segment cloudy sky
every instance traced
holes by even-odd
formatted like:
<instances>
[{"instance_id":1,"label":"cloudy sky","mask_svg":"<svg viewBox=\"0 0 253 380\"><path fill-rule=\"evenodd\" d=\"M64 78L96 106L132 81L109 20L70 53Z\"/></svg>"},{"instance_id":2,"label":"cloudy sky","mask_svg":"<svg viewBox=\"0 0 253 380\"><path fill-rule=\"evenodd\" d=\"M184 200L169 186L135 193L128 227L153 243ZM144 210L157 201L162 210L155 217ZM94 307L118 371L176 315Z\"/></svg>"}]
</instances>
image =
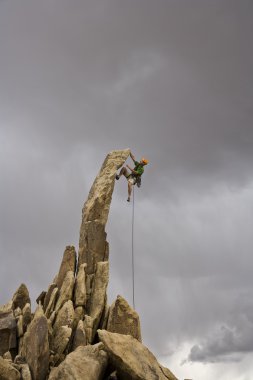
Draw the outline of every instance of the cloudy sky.
<instances>
[{"instance_id":1,"label":"cloudy sky","mask_svg":"<svg viewBox=\"0 0 253 380\"><path fill-rule=\"evenodd\" d=\"M26 282L33 300L51 281L58 270L65 245L74 245L77 249L82 207L92 183L107 153L112 150L130 147L137 158L147 156L150 162L145 171L142 188L135 191L135 232L136 308L140 315L144 344L182 380L186 378L197 380L253 380L253 285L252 274L253 174L253 77L252 70L253 4L251 0L35 0L0 0L0 205L1 215L0 238L0 303L7 302L21 282ZM109 297L110 303L119 293L132 303L131 272L131 225L132 205L126 202L127 188L124 179L116 183L107 229L110 246L110 276Z\"/></svg>"}]
</instances>

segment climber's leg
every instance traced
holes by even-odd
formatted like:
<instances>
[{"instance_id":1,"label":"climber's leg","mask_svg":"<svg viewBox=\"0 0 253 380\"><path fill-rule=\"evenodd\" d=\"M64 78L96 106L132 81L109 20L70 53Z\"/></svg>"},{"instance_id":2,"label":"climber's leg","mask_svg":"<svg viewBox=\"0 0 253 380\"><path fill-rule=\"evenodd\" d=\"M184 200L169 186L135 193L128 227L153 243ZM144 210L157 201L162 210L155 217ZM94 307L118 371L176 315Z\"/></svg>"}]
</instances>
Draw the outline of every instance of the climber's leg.
<instances>
[{"instance_id":1,"label":"climber's leg","mask_svg":"<svg viewBox=\"0 0 253 380\"><path fill-rule=\"evenodd\" d=\"M128 197L127 201L130 202L131 192L132 194L132 189L133 183L132 185L131 181L128 181Z\"/></svg>"},{"instance_id":2,"label":"climber's leg","mask_svg":"<svg viewBox=\"0 0 253 380\"><path fill-rule=\"evenodd\" d=\"M136 183L136 177L132 175L131 174L128 178L128 197L127 201L130 202L131 195L133 187Z\"/></svg>"},{"instance_id":3,"label":"climber's leg","mask_svg":"<svg viewBox=\"0 0 253 380\"><path fill-rule=\"evenodd\" d=\"M122 167L118 176L117 174L116 177L117 181L122 175L122 174L127 178L130 174L126 168L127 167Z\"/></svg>"}]
</instances>

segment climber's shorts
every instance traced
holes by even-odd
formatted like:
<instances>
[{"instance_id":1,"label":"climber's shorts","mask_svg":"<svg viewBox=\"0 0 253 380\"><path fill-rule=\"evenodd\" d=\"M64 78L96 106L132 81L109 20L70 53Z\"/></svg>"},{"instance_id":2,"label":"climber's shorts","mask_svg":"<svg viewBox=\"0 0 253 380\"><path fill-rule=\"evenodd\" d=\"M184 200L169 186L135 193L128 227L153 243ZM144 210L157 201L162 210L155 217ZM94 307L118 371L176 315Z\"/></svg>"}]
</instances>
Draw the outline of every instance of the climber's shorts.
<instances>
[{"instance_id":1,"label":"climber's shorts","mask_svg":"<svg viewBox=\"0 0 253 380\"><path fill-rule=\"evenodd\" d=\"M130 184L135 185L136 183L136 177L131 174L129 174L129 177L128 175L127 180Z\"/></svg>"}]
</instances>

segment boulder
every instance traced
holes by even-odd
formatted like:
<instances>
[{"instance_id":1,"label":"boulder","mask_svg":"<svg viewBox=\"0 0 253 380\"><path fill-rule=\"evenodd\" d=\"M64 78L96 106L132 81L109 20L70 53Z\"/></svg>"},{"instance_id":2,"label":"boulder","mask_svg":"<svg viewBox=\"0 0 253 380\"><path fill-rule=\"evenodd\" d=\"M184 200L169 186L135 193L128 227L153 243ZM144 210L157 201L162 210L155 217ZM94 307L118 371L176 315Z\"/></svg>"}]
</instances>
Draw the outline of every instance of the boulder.
<instances>
[{"instance_id":1,"label":"boulder","mask_svg":"<svg viewBox=\"0 0 253 380\"><path fill-rule=\"evenodd\" d=\"M85 310L87 313L90 308L91 298L93 292L94 278L95 274L94 273L92 274L86 274L86 301Z\"/></svg>"},{"instance_id":2,"label":"boulder","mask_svg":"<svg viewBox=\"0 0 253 380\"><path fill-rule=\"evenodd\" d=\"M107 261L105 262L98 262L96 265L96 271L94 280L93 293L91 300L90 307L88 314L92 317L94 321L93 326L93 338L98 327L106 302L106 292L109 279L109 262Z\"/></svg>"},{"instance_id":3,"label":"boulder","mask_svg":"<svg viewBox=\"0 0 253 380\"><path fill-rule=\"evenodd\" d=\"M2 308L3 311L0 311L0 355L2 355L6 352L17 347L16 331L17 329L16 320L15 318L12 310L7 308Z\"/></svg>"},{"instance_id":4,"label":"boulder","mask_svg":"<svg viewBox=\"0 0 253 380\"><path fill-rule=\"evenodd\" d=\"M56 282L56 284L59 290L60 290L64 281L66 275L68 271L75 273L76 265L76 254L75 247L73 246L67 246L64 252L63 257L59 271Z\"/></svg>"},{"instance_id":5,"label":"boulder","mask_svg":"<svg viewBox=\"0 0 253 380\"><path fill-rule=\"evenodd\" d=\"M10 364L9 361L4 359L0 356L0 379L3 380L20 380L21 377L19 371Z\"/></svg>"},{"instance_id":6,"label":"boulder","mask_svg":"<svg viewBox=\"0 0 253 380\"><path fill-rule=\"evenodd\" d=\"M130 306L124 298L118 295L116 300L111 306L109 312L108 322L106 330L113 332L127 335L131 335L135 338L141 342L141 336L140 321L139 316L135 310L130 307Z\"/></svg>"},{"instance_id":7,"label":"boulder","mask_svg":"<svg viewBox=\"0 0 253 380\"><path fill-rule=\"evenodd\" d=\"M7 359L8 361L12 362L12 357L10 351L8 351L3 355L3 359Z\"/></svg>"},{"instance_id":8,"label":"boulder","mask_svg":"<svg viewBox=\"0 0 253 380\"><path fill-rule=\"evenodd\" d=\"M31 306L28 302L24 307L22 311L23 316L24 330L25 330L28 325L31 321L32 317L31 312Z\"/></svg>"},{"instance_id":9,"label":"boulder","mask_svg":"<svg viewBox=\"0 0 253 380\"><path fill-rule=\"evenodd\" d=\"M9 302L5 304L0 306L0 314L3 313L9 312L9 311L13 310L13 301L11 300L9 300Z\"/></svg>"},{"instance_id":10,"label":"boulder","mask_svg":"<svg viewBox=\"0 0 253 380\"><path fill-rule=\"evenodd\" d=\"M107 356L106 352L102 349L104 345L98 344L92 346L80 346L73 352L66 356L65 360L56 368L55 367L51 372L48 380L71 380L69 379L78 380L102 380L107 366Z\"/></svg>"},{"instance_id":11,"label":"boulder","mask_svg":"<svg viewBox=\"0 0 253 380\"><path fill-rule=\"evenodd\" d=\"M51 294L49 302L46 309L45 310L45 315L48 319L53 312L55 307L56 300L58 296L58 289L57 287L53 289Z\"/></svg>"},{"instance_id":12,"label":"boulder","mask_svg":"<svg viewBox=\"0 0 253 380\"><path fill-rule=\"evenodd\" d=\"M13 311L15 318L18 318L22 313L22 311L20 307L17 307L17 308L13 310Z\"/></svg>"},{"instance_id":13,"label":"boulder","mask_svg":"<svg viewBox=\"0 0 253 380\"><path fill-rule=\"evenodd\" d=\"M21 376L22 380L32 380L31 374L30 371L28 364L21 364Z\"/></svg>"},{"instance_id":14,"label":"boulder","mask_svg":"<svg viewBox=\"0 0 253 380\"><path fill-rule=\"evenodd\" d=\"M18 338L22 337L24 335L23 322L23 315L20 315L17 319L17 334Z\"/></svg>"},{"instance_id":15,"label":"boulder","mask_svg":"<svg viewBox=\"0 0 253 380\"><path fill-rule=\"evenodd\" d=\"M177 380L177 379L174 375L169 369L165 367L160 364L159 364L162 371L166 377L170 380ZM185 380L187 380L186 378Z\"/></svg>"},{"instance_id":16,"label":"boulder","mask_svg":"<svg viewBox=\"0 0 253 380\"><path fill-rule=\"evenodd\" d=\"M47 292L45 296L43 306L44 310L46 310L50 301L53 290L57 287L56 283L53 283L49 285Z\"/></svg>"},{"instance_id":17,"label":"boulder","mask_svg":"<svg viewBox=\"0 0 253 380\"><path fill-rule=\"evenodd\" d=\"M107 329L108 320L110 307L109 307L106 302L105 305L101 318L98 328L104 330L102 329Z\"/></svg>"},{"instance_id":18,"label":"boulder","mask_svg":"<svg viewBox=\"0 0 253 380\"><path fill-rule=\"evenodd\" d=\"M22 283L14 294L12 299L13 303L13 307L15 310L18 306L22 310L26 303L31 303L28 290L25 284Z\"/></svg>"},{"instance_id":19,"label":"boulder","mask_svg":"<svg viewBox=\"0 0 253 380\"><path fill-rule=\"evenodd\" d=\"M73 351L79 346L85 346L86 344L86 335L84 327L84 322L81 320L80 320L76 329L73 340L72 347L72 351Z\"/></svg>"},{"instance_id":20,"label":"boulder","mask_svg":"<svg viewBox=\"0 0 253 380\"><path fill-rule=\"evenodd\" d=\"M45 297L46 295L46 291L42 291L38 297L37 296L36 302L39 306L40 303L43 307Z\"/></svg>"},{"instance_id":21,"label":"boulder","mask_svg":"<svg viewBox=\"0 0 253 380\"><path fill-rule=\"evenodd\" d=\"M71 336L72 330L70 327L66 326L62 326L58 328L52 340L52 350L56 353L60 355L64 352L69 342Z\"/></svg>"},{"instance_id":22,"label":"boulder","mask_svg":"<svg viewBox=\"0 0 253 380\"><path fill-rule=\"evenodd\" d=\"M51 326L54 324L56 316L56 312L54 311L53 310L52 314L51 314L49 319L48 319L51 324Z\"/></svg>"},{"instance_id":23,"label":"boulder","mask_svg":"<svg viewBox=\"0 0 253 380\"><path fill-rule=\"evenodd\" d=\"M105 349L108 353L110 360L116 369L120 379L123 380L130 380L128 379L137 380L177 380L173 374L169 372L165 374L165 372L157 361L154 355L141 343L130 335L126 335L113 333L103 330L98 330L99 339L103 342Z\"/></svg>"},{"instance_id":24,"label":"boulder","mask_svg":"<svg viewBox=\"0 0 253 380\"><path fill-rule=\"evenodd\" d=\"M85 272L87 265L88 264L81 264L76 278L75 287L75 292L74 296L75 300L75 306L85 306L86 302L86 277Z\"/></svg>"},{"instance_id":25,"label":"boulder","mask_svg":"<svg viewBox=\"0 0 253 380\"><path fill-rule=\"evenodd\" d=\"M24 336L23 336L19 338L18 343L18 356L22 355L23 350L23 346Z\"/></svg>"},{"instance_id":26,"label":"boulder","mask_svg":"<svg viewBox=\"0 0 253 380\"><path fill-rule=\"evenodd\" d=\"M75 314L73 306L73 302L70 300L66 302L65 302L61 309L59 311L55 320L54 327L53 325L54 332L62 326L67 326L71 328L72 328L74 319L74 314Z\"/></svg>"},{"instance_id":27,"label":"boulder","mask_svg":"<svg viewBox=\"0 0 253 380\"><path fill-rule=\"evenodd\" d=\"M22 353L25 357L30 369L31 373L33 379L40 380L45 380L48 371L49 361L49 353L48 330L48 323L47 319L44 314L42 307L38 306L35 313L34 317L32 321L28 327L27 331L24 336L22 351Z\"/></svg>"},{"instance_id":28,"label":"boulder","mask_svg":"<svg viewBox=\"0 0 253 380\"><path fill-rule=\"evenodd\" d=\"M58 311L66 301L68 301L72 299L73 290L75 281L74 272L72 271L68 271L66 274L64 279L59 293L59 297L56 303L55 310L57 313Z\"/></svg>"},{"instance_id":29,"label":"boulder","mask_svg":"<svg viewBox=\"0 0 253 380\"><path fill-rule=\"evenodd\" d=\"M93 318L87 315L85 315L84 322L84 327L86 338L86 340L87 344L91 344L93 339L93 326L94 322Z\"/></svg>"},{"instance_id":30,"label":"boulder","mask_svg":"<svg viewBox=\"0 0 253 380\"><path fill-rule=\"evenodd\" d=\"M74 313L73 329L74 331L77 327L79 321L84 319L84 308L81 306L79 306L75 308Z\"/></svg>"}]
</instances>

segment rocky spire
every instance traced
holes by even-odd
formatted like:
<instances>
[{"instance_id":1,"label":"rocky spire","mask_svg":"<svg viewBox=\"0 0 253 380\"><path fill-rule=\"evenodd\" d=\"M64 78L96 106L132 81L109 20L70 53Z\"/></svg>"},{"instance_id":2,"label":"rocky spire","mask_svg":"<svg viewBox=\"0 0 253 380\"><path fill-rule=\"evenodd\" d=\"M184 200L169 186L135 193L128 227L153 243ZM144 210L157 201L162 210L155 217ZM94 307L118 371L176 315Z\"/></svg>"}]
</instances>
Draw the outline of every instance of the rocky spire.
<instances>
[{"instance_id":1,"label":"rocky spire","mask_svg":"<svg viewBox=\"0 0 253 380\"><path fill-rule=\"evenodd\" d=\"M108 154L94 182L83 208L79 242L78 261L74 246L66 246L59 271L47 290L42 292L37 299L38 307L33 315L31 309L29 293L25 285L21 284L10 302L0 308L0 379L16 380L81 380L85 379L102 380L116 379L151 380L178 380L169 370L161 366L150 352L141 342L140 317L120 295L111 306L107 306L107 287L109 279L109 246L107 242L105 229L111 202L116 172L124 163L130 152L129 148L124 150L113 151Z\"/></svg>"},{"instance_id":2,"label":"rocky spire","mask_svg":"<svg viewBox=\"0 0 253 380\"><path fill-rule=\"evenodd\" d=\"M105 226L107 222L114 186L116 171L124 164L130 153L130 149L111 151L105 159L99 172L90 190L88 198L83 207L82 212L82 221L80 229L79 249L78 258L78 266L86 262L87 266L87 274L90 275L95 273L96 263L99 262L108 260L108 244L106 240Z\"/></svg>"}]
</instances>

